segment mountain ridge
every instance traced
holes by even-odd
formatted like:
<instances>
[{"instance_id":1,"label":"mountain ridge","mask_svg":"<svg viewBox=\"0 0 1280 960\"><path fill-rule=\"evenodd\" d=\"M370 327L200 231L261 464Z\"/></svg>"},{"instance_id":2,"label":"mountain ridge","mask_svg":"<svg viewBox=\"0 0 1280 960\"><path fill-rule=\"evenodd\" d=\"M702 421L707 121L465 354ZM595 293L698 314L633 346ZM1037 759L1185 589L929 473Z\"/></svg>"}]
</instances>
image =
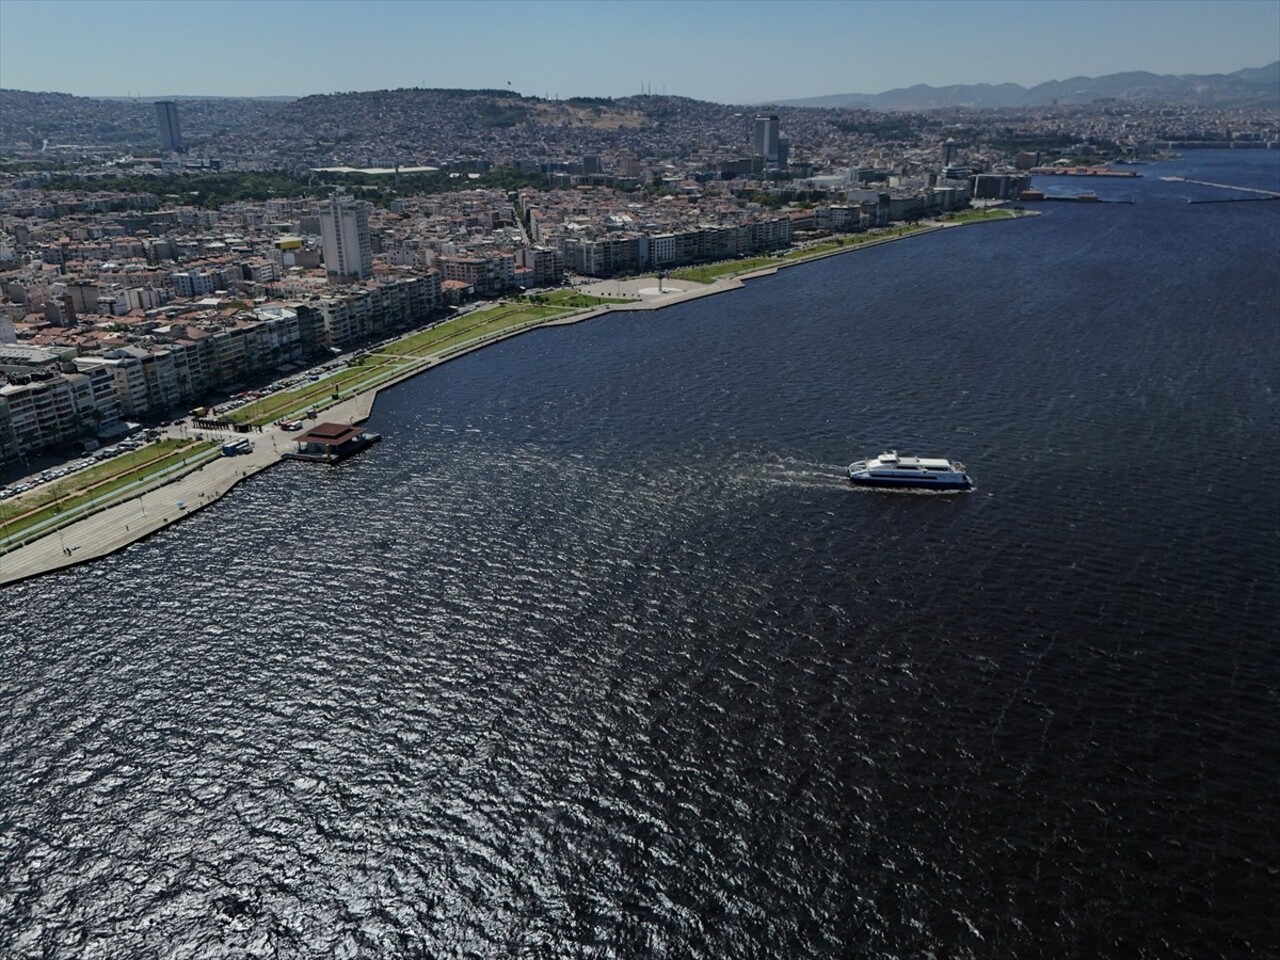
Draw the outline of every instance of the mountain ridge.
<instances>
[{"instance_id":1,"label":"mountain ridge","mask_svg":"<svg viewBox=\"0 0 1280 960\"><path fill-rule=\"evenodd\" d=\"M959 106L977 109L1051 105L1057 103L1083 103L1104 99L1157 101L1219 107L1280 107L1280 60L1261 67L1243 69L1227 74L1156 74L1144 71L1126 71L1092 78L1081 76L1047 81L1029 88L1013 83L956 84L939 87L921 84L893 89L876 94L853 93L770 101L768 105L804 108L841 108L887 110L925 110Z\"/></svg>"}]
</instances>

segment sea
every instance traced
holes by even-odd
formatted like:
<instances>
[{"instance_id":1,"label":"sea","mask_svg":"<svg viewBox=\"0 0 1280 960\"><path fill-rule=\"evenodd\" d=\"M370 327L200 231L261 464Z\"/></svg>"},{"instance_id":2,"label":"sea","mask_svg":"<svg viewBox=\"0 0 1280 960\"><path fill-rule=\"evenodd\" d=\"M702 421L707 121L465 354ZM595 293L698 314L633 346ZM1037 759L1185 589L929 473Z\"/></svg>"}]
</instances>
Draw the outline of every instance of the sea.
<instances>
[{"instance_id":1,"label":"sea","mask_svg":"<svg viewBox=\"0 0 1280 960\"><path fill-rule=\"evenodd\" d=\"M1171 175L1280 191L1280 151L1192 151L1121 181L1036 181L1049 192L1098 191L1103 203L1040 203L1040 217L954 228L785 270L725 295L529 333L452 361L379 397L370 422L384 442L334 469L289 462L251 479L212 506L106 559L0 592L0 956L8 958L1274 958L1280 923L1280 201L1188 203L1257 195L1159 179ZM886 450L963 460L977 487L960 494L868 491L847 484L847 463Z\"/></svg>"}]
</instances>

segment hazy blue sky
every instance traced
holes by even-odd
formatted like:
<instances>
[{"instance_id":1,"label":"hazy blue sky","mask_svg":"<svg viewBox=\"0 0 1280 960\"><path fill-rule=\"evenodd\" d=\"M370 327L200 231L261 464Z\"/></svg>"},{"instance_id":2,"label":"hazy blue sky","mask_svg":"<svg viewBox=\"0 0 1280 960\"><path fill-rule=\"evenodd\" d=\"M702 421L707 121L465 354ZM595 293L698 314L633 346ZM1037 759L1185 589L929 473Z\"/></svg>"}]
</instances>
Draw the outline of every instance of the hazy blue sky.
<instances>
[{"instance_id":1,"label":"hazy blue sky","mask_svg":"<svg viewBox=\"0 0 1280 960\"><path fill-rule=\"evenodd\" d=\"M0 0L0 87L91 95L297 95L408 86L506 88L535 96L622 96L650 90L727 103L746 103L850 92L873 93L916 83L1014 82L1029 86L1043 81L1137 69L1161 73L1214 73L1261 66L1280 58L1280 0L1022 0L1018 2L829 0L630 0L419 2L400 0Z\"/></svg>"}]
</instances>

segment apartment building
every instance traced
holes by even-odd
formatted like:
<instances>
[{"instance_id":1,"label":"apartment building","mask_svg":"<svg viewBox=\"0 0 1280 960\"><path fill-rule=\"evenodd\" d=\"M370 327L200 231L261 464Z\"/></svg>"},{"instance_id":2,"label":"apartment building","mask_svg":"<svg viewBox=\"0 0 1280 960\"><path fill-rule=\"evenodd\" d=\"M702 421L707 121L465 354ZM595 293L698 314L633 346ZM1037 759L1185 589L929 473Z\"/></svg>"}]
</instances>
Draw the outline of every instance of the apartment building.
<instances>
[{"instance_id":1,"label":"apartment building","mask_svg":"<svg viewBox=\"0 0 1280 960\"><path fill-rule=\"evenodd\" d=\"M74 361L75 368L79 373L90 374L105 372L110 377L120 416L126 418L136 418L147 415L151 409L147 375L143 369L141 354L147 351L125 348L121 348L100 356L77 357Z\"/></svg>"},{"instance_id":2,"label":"apartment building","mask_svg":"<svg viewBox=\"0 0 1280 960\"><path fill-rule=\"evenodd\" d=\"M0 469L5 469L17 463L23 453L13 429L11 411L7 400L0 394Z\"/></svg>"},{"instance_id":3,"label":"apartment building","mask_svg":"<svg viewBox=\"0 0 1280 960\"><path fill-rule=\"evenodd\" d=\"M515 265L517 269L528 271L526 285L534 287L557 286L563 281L564 271L564 255L560 250L549 247L526 247L517 251L515 257Z\"/></svg>"},{"instance_id":4,"label":"apartment building","mask_svg":"<svg viewBox=\"0 0 1280 960\"><path fill-rule=\"evenodd\" d=\"M566 269L572 272L588 276L608 276L638 272L650 263L650 237L642 235L611 235L597 239L565 238L560 242Z\"/></svg>"},{"instance_id":5,"label":"apartment building","mask_svg":"<svg viewBox=\"0 0 1280 960\"><path fill-rule=\"evenodd\" d=\"M595 238L567 237L560 241L566 270L588 276L608 276L654 269L665 269L680 265L784 248L792 242L792 224L786 216L728 226L704 226L649 234L609 235Z\"/></svg>"},{"instance_id":6,"label":"apartment building","mask_svg":"<svg viewBox=\"0 0 1280 960\"><path fill-rule=\"evenodd\" d=\"M6 462L18 456L39 454L58 445L70 442L119 420L119 411L109 374L76 372L33 376L23 383L10 383L0 387L0 455Z\"/></svg>"},{"instance_id":7,"label":"apartment building","mask_svg":"<svg viewBox=\"0 0 1280 960\"><path fill-rule=\"evenodd\" d=\"M319 215L319 225L326 269L330 275L342 279L365 279L371 276L373 250L369 224L369 215L373 205L352 198L335 196L322 206Z\"/></svg>"},{"instance_id":8,"label":"apartment building","mask_svg":"<svg viewBox=\"0 0 1280 960\"><path fill-rule=\"evenodd\" d=\"M213 273L208 271L192 270L188 271L176 271L170 274L170 280L178 297L187 298L206 296L213 293L217 288L217 279Z\"/></svg>"},{"instance_id":9,"label":"apartment building","mask_svg":"<svg viewBox=\"0 0 1280 960\"><path fill-rule=\"evenodd\" d=\"M298 316L301 323L314 325L326 348L342 350L364 339L378 336L422 322L441 305L441 276L433 272L425 276L384 281L352 288L336 296L318 298L298 305Z\"/></svg>"},{"instance_id":10,"label":"apartment building","mask_svg":"<svg viewBox=\"0 0 1280 960\"><path fill-rule=\"evenodd\" d=\"M487 256L471 256L441 255L436 258L435 265L441 272L443 279L462 282L473 288L478 295L485 296L497 295L515 286L515 254L495 254Z\"/></svg>"}]
</instances>

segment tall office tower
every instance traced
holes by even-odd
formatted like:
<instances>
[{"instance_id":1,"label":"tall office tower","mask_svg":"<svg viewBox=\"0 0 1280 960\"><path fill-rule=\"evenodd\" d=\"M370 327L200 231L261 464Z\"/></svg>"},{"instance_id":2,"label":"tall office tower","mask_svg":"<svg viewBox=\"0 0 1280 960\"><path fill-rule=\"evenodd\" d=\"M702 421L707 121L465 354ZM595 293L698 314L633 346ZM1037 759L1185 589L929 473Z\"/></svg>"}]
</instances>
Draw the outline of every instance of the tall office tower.
<instances>
[{"instance_id":1,"label":"tall office tower","mask_svg":"<svg viewBox=\"0 0 1280 960\"><path fill-rule=\"evenodd\" d=\"M343 278L365 279L372 275L372 246L368 218L372 205L365 201L358 201L348 196L334 196L322 207L320 213L320 228L325 265L328 273Z\"/></svg>"},{"instance_id":2,"label":"tall office tower","mask_svg":"<svg viewBox=\"0 0 1280 960\"><path fill-rule=\"evenodd\" d=\"M958 145L953 138L948 138L942 145L942 160L944 166L952 165L956 159L958 151Z\"/></svg>"},{"instance_id":3,"label":"tall office tower","mask_svg":"<svg viewBox=\"0 0 1280 960\"><path fill-rule=\"evenodd\" d=\"M185 153L185 147L182 140L176 103L172 101L156 101L155 105L163 150L167 152Z\"/></svg>"},{"instance_id":4,"label":"tall office tower","mask_svg":"<svg viewBox=\"0 0 1280 960\"><path fill-rule=\"evenodd\" d=\"M763 158L766 165L775 165L778 160L779 132L779 120L776 115L768 114L760 114L755 117L753 131L754 155Z\"/></svg>"}]
</instances>

